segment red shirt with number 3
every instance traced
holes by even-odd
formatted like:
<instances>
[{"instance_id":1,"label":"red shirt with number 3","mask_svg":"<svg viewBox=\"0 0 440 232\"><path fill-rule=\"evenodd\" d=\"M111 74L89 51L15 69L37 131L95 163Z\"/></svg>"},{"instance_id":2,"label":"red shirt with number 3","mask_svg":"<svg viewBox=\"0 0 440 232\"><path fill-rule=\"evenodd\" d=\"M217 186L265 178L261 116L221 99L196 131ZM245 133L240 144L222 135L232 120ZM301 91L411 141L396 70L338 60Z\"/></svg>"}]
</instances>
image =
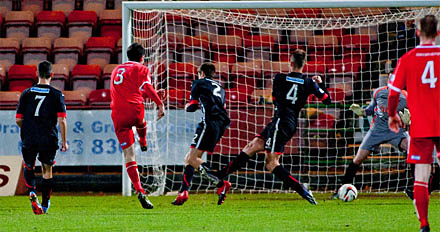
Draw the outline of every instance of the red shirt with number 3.
<instances>
[{"instance_id":1,"label":"red shirt with number 3","mask_svg":"<svg viewBox=\"0 0 440 232\"><path fill-rule=\"evenodd\" d=\"M388 113L391 117L395 115L398 102L398 98L401 91L406 88L408 93L407 100L407 104L411 114L411 121L410 136L415 138L440 137L440 46L430 45L420 45L408 52L400 58L388 85L390 89L389 98L389 106Z\"/></svg>"}]
</instances>

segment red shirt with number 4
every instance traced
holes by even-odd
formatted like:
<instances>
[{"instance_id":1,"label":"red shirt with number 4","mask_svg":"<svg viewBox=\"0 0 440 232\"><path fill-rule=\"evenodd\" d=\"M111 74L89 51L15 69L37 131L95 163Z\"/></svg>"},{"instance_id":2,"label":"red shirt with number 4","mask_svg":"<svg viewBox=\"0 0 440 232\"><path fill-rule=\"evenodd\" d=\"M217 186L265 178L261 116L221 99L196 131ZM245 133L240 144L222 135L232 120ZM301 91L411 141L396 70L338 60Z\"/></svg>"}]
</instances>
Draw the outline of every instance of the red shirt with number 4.
<instances>
[{"instance_id":1,"label":"red shirt with number 4","mask_svg":"<svg viewBox=\"0 0 440 232\"><path fill-rule=\"evenodd\" d=\"M388 85L390 89L388 107L388 115L395 116L400 92L405 88L407 89L407 104L411 114L411 119L410 136L415 138L432 137L440 137L440 50L440 46L430 45L420 45L408 52L400 58Z\"/></svg>"},{"instance_id":2,"label":"red shirt with number 4","mask_svg":"<svg viewBox=\"0 0 440 232\"><path fill-rule=\"evenodd\" d=\"M111 77L111 83L110 87L111 97L111 109L125 109L127 106L127 104L142 105L146 97L150 98L158 105L163 104L152 86L151 81L151 77L150 70L145 66L137 62L130 61L123 64L117 66L113 71Z\"/></svg>"}]
</instances>

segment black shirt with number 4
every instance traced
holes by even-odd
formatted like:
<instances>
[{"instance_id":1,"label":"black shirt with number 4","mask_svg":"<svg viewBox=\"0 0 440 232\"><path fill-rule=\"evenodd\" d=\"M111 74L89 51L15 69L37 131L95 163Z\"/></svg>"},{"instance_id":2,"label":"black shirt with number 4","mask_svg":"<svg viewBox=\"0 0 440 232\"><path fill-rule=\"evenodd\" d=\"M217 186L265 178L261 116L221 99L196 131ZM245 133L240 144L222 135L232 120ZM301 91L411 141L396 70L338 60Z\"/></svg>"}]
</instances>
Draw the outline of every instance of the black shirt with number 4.
<instances>
[{"instance_id":1,"label":"black shirt with number 4","mask_svg":"<svg viewBox=\"0 0 440 232\"><path fill-rule=\"evenodd\" d=\"M204 78L202 79L194 80L192 83L190 102L189 106L187 107L187 111L190 112L197 110L197 103L200 103L201 109L204 115L204 119L211 120L218 120L229 121L229 117L225 108L226 104L225 96L225 92L219 83L209 78Z\"/></svg>"},{"instance_id":2,"label":"black shirt with number 4","mask_svg":"<svg viewBox=\"0 0 440 232\"><path fill-rule=\"evenodd\" d=\"M48 85L36 85L23 91L18 104L16 118L22 118L21 137L22 143L24 147L32 149L45 150L54 150L58 149L58 131L56 126L58 117L66 117L66 109L62 92Z\"/></svg>"},{"instance_id":3,"label":"black shirt with number 4","mask_svg":"<svg viewBox=\"0 0 440 232\"><path fill-rule=\"evenodd\" d=\"M285 74L281 73L275 75L273 82L273 91L272 89L273 102L275 106L275 112L274 117L296 121L302 108L303 108L307 101L309 95L313 94L321 100L325 104L330 104L331 100L323 84L319 85L313 80L305 77L300 73L291 72L293 73Z\"/></svg>"}]
</instances>

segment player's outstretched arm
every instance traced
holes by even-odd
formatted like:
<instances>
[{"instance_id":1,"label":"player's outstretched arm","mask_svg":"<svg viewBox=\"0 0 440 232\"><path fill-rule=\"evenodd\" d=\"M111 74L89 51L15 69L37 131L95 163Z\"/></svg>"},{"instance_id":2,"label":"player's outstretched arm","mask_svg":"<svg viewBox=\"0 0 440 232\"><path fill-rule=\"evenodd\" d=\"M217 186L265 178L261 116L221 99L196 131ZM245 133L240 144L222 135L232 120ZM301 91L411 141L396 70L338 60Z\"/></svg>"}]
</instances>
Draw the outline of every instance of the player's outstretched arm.
<instances>
[{"instance_id":1,"label":"player's outstretched arm","mask_svg":"<svg viewBox=\"0 0 440 232\"><path fill-rule=\"evenodd\" d=\"M349 110L353 111L356 115L361 116L365 116L365 111L360 105L356 104L353 103L350 107Z\"/></svg>"},{"instance_id":2,"label":"player's outstretched arm","mask_svg":"<svg viewBox=\"0 0 440 232\"><path fill-rule=\"evenodd\" d=\"M198 101L196 100L191 100L190 102L185 105L185 108L186 112L195 112L198 108Z\"/></svg>"},{"instance_id":3,"label":"player's outstretched arm","mask_svg":"<svg viewBox=\"0 0 440 232\"><path fill-rule=\"evenodd\" d=\"M67 151L68 147L68 145L66 139L67 126L67 122L65 117L58 117L58 121L60 128L61 137L62 141L62 145L60 150L63 152Z\"/></svg>"}]
</instances>

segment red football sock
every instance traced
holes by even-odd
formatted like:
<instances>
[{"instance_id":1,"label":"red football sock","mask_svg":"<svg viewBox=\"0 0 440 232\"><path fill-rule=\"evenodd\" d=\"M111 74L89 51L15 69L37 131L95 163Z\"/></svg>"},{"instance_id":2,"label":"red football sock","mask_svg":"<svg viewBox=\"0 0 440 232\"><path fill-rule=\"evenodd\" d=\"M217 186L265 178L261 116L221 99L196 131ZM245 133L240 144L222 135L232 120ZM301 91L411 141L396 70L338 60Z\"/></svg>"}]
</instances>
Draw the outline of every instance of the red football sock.
<instances>
[{"instance_id":1,"label":"red football sock","mask_svg":"<svg viewBox=\"0 0 440 232\"><path fill-rule=\"evenodd\" d=\"M429 225L428 220L428 208L429 200L428 187L428 183L418 181L414 181L414 203L420 223L420 228L424 227Z\"/></svg>"},{"instance_id":2,"label":"red football sock","mask_svg":"<svg viewBox=\"0 0 440 232\"><path fill-rule=\"evenodd\" d=\"M139 177L137 165L136 161L134 161L126 163L126 166L127 172L136 191L136 193L141 192L145 194L145 192L141 185Z\"/></svg>"},{"instance_id":3,"label":"red football sock","mask_svg":"<svg viewBox=\"0 0 440 232\"><path fill-rule=\"evenodd\" d=\"M136 128L139 138L139 142L141 146L146 146L147 144L146 140L147 128L146 122L143 122L145 123L141 126L143 127L138 128L138 127Z\"/></svg>"}]
</instances>

